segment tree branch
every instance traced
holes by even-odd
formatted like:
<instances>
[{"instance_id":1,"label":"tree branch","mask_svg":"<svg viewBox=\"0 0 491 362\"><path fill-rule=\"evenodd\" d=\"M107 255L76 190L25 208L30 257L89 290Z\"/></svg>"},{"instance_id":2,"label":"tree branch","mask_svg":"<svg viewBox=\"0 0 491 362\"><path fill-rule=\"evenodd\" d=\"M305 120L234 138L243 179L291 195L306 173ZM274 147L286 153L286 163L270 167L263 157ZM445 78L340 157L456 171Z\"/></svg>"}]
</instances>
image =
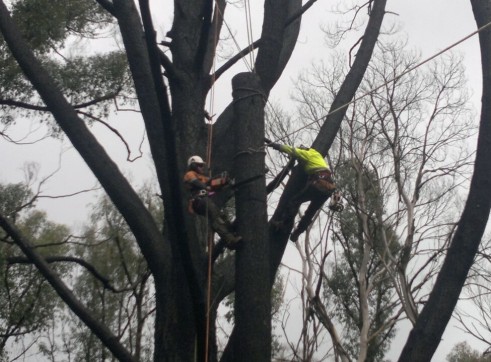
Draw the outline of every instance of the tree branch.
<instances>
[{"instance_id":1,"label":"tree branch","mask_svg":"<svg viewBox=\"0 0 491 362\"><path fill-rule=\"evenodd\" d=\"M96 0L104 9L114 16L115 16L114 6L112 2L109 0Z\"/></svg>"},{"instance_id":2,"label":"tree branch","mask_svg":"<svg viewBox=\"0 0 491 362\"><path fill-rule=\"evenodd\" d=\"M49 264L57 262L67 262L76 263L82 266L88 271L97 279L101 282L105 289L110 290L114 292L120 292L123 290L118 290L110 284L110 280L99 273L93 265L81 258L66 256L47 256L43 259ZM32 264L32 262L29 258L23 257L10 257L6 259L10 265L17 264Z\"/></svg>"},{"instance_id":3,"label":"tree branch","mask_svg":"<svg viewBox=\"0 0 491 362\"><path fill-rule=\"evenodd\" d=\"M122 214L136 238L144 256L145 256L154 275L159 275L166 267L165 260L170 256L170 252L166 253L166 246L161 233L152 216L134 190L104 149L87 128L82 120L77 116L76 112L63 96L56 84L34 55L13 22L3 1L0 1L0 29L12 53L22 70L38 92L46 105L52 113L55 119L102 185L111 199Z\"/></svg>"},{"instance_id":4,"label":"tree branch","mask_svg":"<svg viewBox=\"0 0 491 362\"><path fill-rule=\"evenodd\" d=\"M0 213L0 226L14 241L23 252L32 262L50 284L60 297L70 308L88 327L120 361L135 362L128 350L119 342L118 338L83 305L61 279L50 267L46 260L35 250L31 242L24 238L17 228ZM0 1L0 12L5 8L2 0Z\"/></svg>"},{"instance_id":5,"label":"tree branch","mask_svg":"<svg viewBox=\"0 0 491 362\"><path fill-rule=\"evenodd\" d=\"M160 110L159 101L168 102L166 89L157 96L154 84L154 80L150 63L148 46L145 40L145 36L139 12L133 1L129 1L115 0L114 5L115 11L117 18L134 84L141 112L145 125L147 135L153 159L159 161L154 163L160 188L163 190L167 181L165 166L165 162L160 162L168 158L165 147L165 134L162 122L162 117L171 117L170 108ZM156 42L151 45L157 48ZM162 78L160 70L158 77ZM152 28L149 32L155 31ZM159 99L159 96L166 99Z\"/></svg>"},{"instance_id":6,"label":"tree branch","mask_svg":"<svg viewBox=\"0 0 491 362\"><path fill-rule=\"evenodd\" d=\"M86 112L78 111L77 113L84 115L104 125L105 126L112 132L122 141L126 148L127 152L127 161L132 162L142 157L144 155L143 154L140 147L140 155L137 156L133 158L131 158L131 150L128 144L124 138L118 130L110 125L106 122L101 119L90 114Z\"/></svg>"},{"instance_id":7,"label":"tree branch","mask_svg":"<svg viewBox=\"0 0 491 362\"><path fill-rule=\"evenodd\" d=\"M475 165L468 196L464 209L446 256L428 300L420 313L415 325L408 338L399 358L399 362L412 361L430 361L440 342L444 331L450 319L477 252L488 221L491 207L491 195L488 191L491 187L491 166L489 162L489 155L491 151L491 124L489 120L491 116L491 104L489 100L491 95L491 62L491 31L487 29L479 33L483 79L482 106L477 147ZM471 0L474 16L478 29L491 22L491 10L489 3L476 0Z\"/></svg>"},{"instance_id":8,"label":"tree branch","mask_svg":"<svg viewBox=\"0 0 491 362\"><path fill-rule=\"evenodd\" d=\"M203 69L205 58L207 52L208 46L209 34L212 33L210 29L212 26L211 17L212 19L213 4L213 0L203 0L202 3L202 10L201 8L202 16L202 21L201 25L200 38L198 42L198 47L197 47L195 63L196 69L201 70Z\"/></svg>"},{"instance_id":9,"label":"tree branch","mask_svg":"<svg viewBox=\"0 0 491 362\"><path fill-rule=\"evenodd\" d=\"M175 78L176 76L175 69L173 63L165 53L165 52L160 49L158 49L159 56L160 62L165 71L168 78Z\"/></svg>"},{"instance_id":10,"label":"tree branch","mask_svg":"<svg viewBox=\"0 0 491 362\"><path fill-rule=\"evenodd\" d=\"M248 46L243 49L238 53L231 58L225 63L212 75L212 79L216 80L241 59L247 55L252 51L260 47L261 45L261 39L258 39ZM299 9L299 10L295 12L286 20L285 25L285 29L288 27L301 17L317 0L310 0Z\"/></svg>"},{"instance_id":11,"label":"tree branch","mask_svg":"<svg viewBox=\"0 0 491 362\"><path fill-rule=\"evenodd\" d=\"M50 111L48 107L35 105L24 102L14 100L10 99L0 99L0 105L5 105L23 108L31 110L42 111ZM120 88L115 92L111 93L80 104L72 105L74 109L77 109L88 107L107 100L115 99L122 89Z\"/></svg>"}]
</instances>

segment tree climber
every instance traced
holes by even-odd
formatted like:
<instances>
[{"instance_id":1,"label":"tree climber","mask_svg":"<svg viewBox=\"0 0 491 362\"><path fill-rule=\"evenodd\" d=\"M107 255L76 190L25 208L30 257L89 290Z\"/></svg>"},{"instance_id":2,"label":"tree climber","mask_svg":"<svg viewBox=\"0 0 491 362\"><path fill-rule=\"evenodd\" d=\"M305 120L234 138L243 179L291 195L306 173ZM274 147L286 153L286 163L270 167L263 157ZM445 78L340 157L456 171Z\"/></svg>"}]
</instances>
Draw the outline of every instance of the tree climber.
<instances>
[{"instance_id":1,"label":"tree climber","mask_svg":"<svg viewBox=\"0 0 491 362\"><path fill-rule=\"evenodd\" d=\"M297 148L286 145L281 145L277 143L269 142L267 146L279 151L285 153L298 160L303 170L308 176L307 182L305 186L290 202L290 207L295 207L307 201L311 201L299 223L290 236L290 240L294 242L298 240L299 235L306 231L316 213L322 206L328 198L332 196L329 208L334 211L342 211L343 206L340 200L340 194L336 191L336 187L329 166L322 155L315 149L301 146Z\"/></svg>"},{"instance_id":2,"label":"tree climber","mask_svg":"<svg viewBox=\"0 0 491 362\"><path fill-rule=\"evenodd\" d=\"M188 170L184 176L184 182L186 187L190 193L190 197L188 205L188 211L208 218L208 222L211 227L223 240L228 248L235 249L242 238L234 234L232 225L226 216L211 199L214 193L228 183L228 179L225 175L215 178L209 178L204 174L205 164L203 160L200 156L192 156L187 160Z\"/></svg>"}]
</instances>

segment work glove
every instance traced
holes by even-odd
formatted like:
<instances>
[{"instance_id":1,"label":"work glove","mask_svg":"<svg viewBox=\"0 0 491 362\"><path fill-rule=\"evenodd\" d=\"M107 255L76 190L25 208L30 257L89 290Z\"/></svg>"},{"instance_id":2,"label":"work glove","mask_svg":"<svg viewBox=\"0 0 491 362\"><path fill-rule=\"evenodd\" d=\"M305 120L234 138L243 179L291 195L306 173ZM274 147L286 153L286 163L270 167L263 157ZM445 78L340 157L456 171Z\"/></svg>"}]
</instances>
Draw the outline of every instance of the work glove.
<instances>
[{"instance_id":1,"label":"work glove","mask_svg":"<svg viewBox=\"0 0 491 362\"><path fill-rule=\"evenodd\" d=\"M277 143L271 142L272 143L268 143L267 146L268 147L270 147L276 150L280 150L281 145Z\"/></svg>"}]
</instances>

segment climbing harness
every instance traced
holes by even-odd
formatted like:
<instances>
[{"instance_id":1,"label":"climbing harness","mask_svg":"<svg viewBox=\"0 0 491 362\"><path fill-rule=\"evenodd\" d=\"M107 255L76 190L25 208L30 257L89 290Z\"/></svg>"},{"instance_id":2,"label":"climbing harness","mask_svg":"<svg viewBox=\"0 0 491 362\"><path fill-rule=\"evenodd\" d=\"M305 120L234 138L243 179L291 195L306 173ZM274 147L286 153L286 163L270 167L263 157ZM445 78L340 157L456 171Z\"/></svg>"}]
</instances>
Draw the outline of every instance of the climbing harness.
<instances>
[{"instance_id":1,"label":"climbing harness","mask_svg":"<svg viewBox=\"0 0 491 362\"><path fill-rule=\"evenodd\" d=\"M309 181L314 188L323 193L328 194L332 192L336 189L336 185L333 180L331 172L327 170L323 171L319 171L309 176Z\"/></svg>"}]
</instances>

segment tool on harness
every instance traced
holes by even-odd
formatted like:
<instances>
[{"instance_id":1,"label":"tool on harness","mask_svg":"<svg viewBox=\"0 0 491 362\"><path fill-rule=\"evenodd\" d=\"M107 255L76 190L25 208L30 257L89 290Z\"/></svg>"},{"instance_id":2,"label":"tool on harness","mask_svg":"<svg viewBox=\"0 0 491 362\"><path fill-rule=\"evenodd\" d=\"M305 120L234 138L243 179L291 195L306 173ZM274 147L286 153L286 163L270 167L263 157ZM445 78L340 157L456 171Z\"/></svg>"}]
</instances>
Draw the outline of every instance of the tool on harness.
<instances>
[{"instance_id":1,"label":"tool on harness","mask_svg":"<svg viewBox=\"0 0 491 362\"><path fill-rule=\"evenodd\" d=\"M190 214L197 214L196 210L202 205L200 201L200 199L208 196L211 196L215 193L212 191L207 191L206 189L202 189L195 193L193 197L189 198L187 206L187 209Z\"/></svg>"},{"instance_id":2,"label":"tool on harness","mask_svg":"<svg viewBox=\"0 0 491 362\"><path fill-rule=\"evenodd\" d=\"M313 174L309 176L309 181L313 187L322 193L329 195L336 190L336 185L332 177L332 173L328 170L320 171Z\"/></svg>"},{"instance_id":3,"label":"tool on harness","mask_svg":"<svg viewBox=\"0 0 491 362\"><path fill-rule=\"evenodd\" d=\"M339 191L335 191L331 196L330 201L328 207L331 210L336 212L340 212L344 210L344 206L341 200L341 192Z\"/></svg>"}]
</instances>

